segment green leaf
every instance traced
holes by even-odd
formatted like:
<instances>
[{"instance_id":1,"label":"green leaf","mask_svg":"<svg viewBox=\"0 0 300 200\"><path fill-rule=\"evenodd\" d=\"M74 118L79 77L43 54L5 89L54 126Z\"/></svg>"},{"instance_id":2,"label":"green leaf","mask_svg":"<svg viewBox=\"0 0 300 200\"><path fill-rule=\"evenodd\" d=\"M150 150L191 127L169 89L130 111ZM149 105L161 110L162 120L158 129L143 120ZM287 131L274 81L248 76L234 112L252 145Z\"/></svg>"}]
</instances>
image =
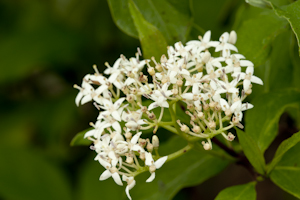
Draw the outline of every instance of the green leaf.
<instances>
[{"instance_id":1,"label":"green leaf","mask_svg":"<svg viewBox=\"0 0 300 200\"><path fill-rule=\"evenodd\" d=\"M298 42L299 50L299 56L300 54L300 23L299 19L300 7L300 2L298 1L295 2L287 6L281 7L280 8L276 6L272 3L270 2L271 5L273 9L277 15L284 18L289 22L292 29L296 36Z\"/></svg>"},{"instance_id":2,"label":"green leaf","mask_svg":"<svg viewBox=\"0 0 300 200\"><path fill-rule=\"evenodd\" d=\"M197 151L191 150L191 151L180 157L164 164L161 168L156 171L156 177L153 182L149 183L145 183L145 181L150 175L149 171L140 175L136 178L137 184L130 192L132 195L133 199L148 200L152 199L159 200L163 200L170 199L182 188L199 184L221 172L229 163L229 162L220 158L214 157L210 155L205 151ZM182 148L186 142L179 137L174 137L167 143L161 146L160 147L159 151L161 155L166 155L180 149L181 146Z\"/></svg>"},{"instance_id":3,"label":"green leaf","mask_svg":"<svg viewBox=\"0 0 300 200\"><path fill-rule=\"evenodd\" d=\"M129 0L129 9L133 19L136 29L137 29L143 52L145 58L151 58L153 55L156 59L160 59L160 57L164 54L166 54L167 46L166 40L162 34L157 28L147 21L145 19L133 1Z\"/></svg>"},{"instance_id":4,"label":"green leaf","mask_svg":"<svg viewBox=\"0 0 300 200\"><path fill-rule=\"evenodd\" d=\"M251 182L246 184L229 187L223 190L219 193L215 199L216 200L255 200L256 198L256 192L255 188L256 182Z\"/></svg>"},{"instance_id":5,"label":"green leaf","mask_svg":"<svg viewBox=\"0 0 300 200\"><path fill-rule=\"evenodd\" d=\"M270 50L270 45L274 38L282 31L286 29L287 22L284 20L279 18L271 11L266 11L260 13L254 17L250 19L246 20L238 27L237 31L238 39L236 45L240 53L242 53L245 57L253 62L255 66L258 66L265 63L265 62L268 57Z\"/></svg>"},{"instance_id":6,"label":"green leaf","mask_svg":"<svg viewBox=\"0 0 300 200\"><path fill-rule=\"evenodd\" d=\"M278 163L281 160L285 153L299 142L300 142L300 132L296 133L292 136L281 143L277 150L273 159L268 168L268 173L273 170L273 169Z\"/></svg>"},{"instance_id":7,"label":"green leaf","mask_svg":"<svg viewBox=\"0 0 300 200\"><path fill-rule=\"evenodd\" d=\"M85 133L91 130L92 130L92 128L88 128L90 129L87 129L76 134L72 140L70 144L72 146L87 146L92 144L92 141L91 141L86 138L84 138Z\"/></svg>"},{"instance_id":8,"label":"green leaf","mask_svg":"<svg viewBox=\"0 0 300 200\"><path fill-rule=\"evenodd\" d=\"M238 129L236 129L239 141L244 151L245 156L247 157L250 163L251 163L258 173L263 174L264 174L265 170L265 161L263 155L263 154L257 145L257 143L249 136L247 132L244 132Z\"/></svg>"},{"instance_id":9,"label":"green leaf","mask_svg":"<svg viewBox=\"0 0 300 200\"><path fill-rule=\"evenodd\" d=\"M62 199L69 200L73 199L71 196L71 188L64 175L58 168L48 161L42 155L37 152L23 148L13 147L5 147L1 146L0 151L1 162L0 169L0 191L1 197L5 199L22 200L45 200Z\"/></svg>"},{"instance_id":10,"label":"green leaf","mask_svg":"<svg viewBox=\"0 0 300 200\"><path fill-rule=\"evenodd\" d=\"M251 136L257 144L262 153L265 151L277 135L278 126L278 122L281 115L287 107L298 105L300 104L300 91L295 89L287 89L280 91L267 93L260 96L256 98L251 102L254 106L254 108L248 111L245 117L245 123L246 125L245 132Z\"/></svg>"},{"instance_id":11,"label":"green leaf","mask_svg":"<svg viewBox=\"0 0 300 200\"><path fill-rule=\"evenodd\" d=\"M130 17L130 13L132 16L132 11L130 10L130 6L128 6L128 2L135 4L136 8L139 12L141 17L150 24L158 29L162 34L165 38L169 45L179 41L185 42L187 36L190 30L192 24L192 20L191 13L189 9L189 1L183 0L150 0L146 1L130 0L108 0L108 2L114 21L120 29L129 35L137 38L140 37L139 31L137 26L135 20Z\"/></svg>"},{"instance_id":12,"label":"green leaf","mask_svg":"<svg viewBox=\"0 0 300 200\"><path fill-rule=\"evenodd\" d=\"M300 192L299 188L300 182L300 143L299 143L293 147L284 154L281 160L273 170L271 171L270 176L271 180L277 185L284 190L298 198L300 198Z\"/></svg>"}]
</instances>

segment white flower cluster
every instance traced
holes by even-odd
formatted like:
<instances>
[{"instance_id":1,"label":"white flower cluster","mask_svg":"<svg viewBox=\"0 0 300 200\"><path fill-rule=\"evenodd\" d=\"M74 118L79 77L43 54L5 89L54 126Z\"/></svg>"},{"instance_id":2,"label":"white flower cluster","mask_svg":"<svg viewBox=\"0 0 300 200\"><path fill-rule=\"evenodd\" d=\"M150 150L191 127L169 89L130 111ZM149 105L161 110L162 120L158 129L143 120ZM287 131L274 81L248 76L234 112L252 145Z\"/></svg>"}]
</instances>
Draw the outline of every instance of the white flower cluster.
<instances>
[{"instance_id":1,"label":"white flower cluster","mask_svg":"<svg viewBox=\"0 0 300 200\"><path fill-rule=\"evenodd\" d=\"M126 193L130 200L129 190L136 184L134 177L143 171L148 171L152 174L145 182L151 182L155 177L155 171L161 167L169 156L160 157L158 153L159 141L157 136L153 134L152 141L141 137L143 130L151 129L155 133L160 126L193 142L204 139L208 142L201 141L205 150L212 150L211 138L219 134L223 135L227 140L232 141L235 136L227 130L235 126L242 127L241 121L243 116L242 112L253 107L250 103L241 103L252 91L252 83L263 84L260 78L253 75L254 69L253 63L247 60L240 54L230 54L238 51L234 45L237 38L235 31L223 33L218 41L210 41L211 33L210 30L197 40L187 42L185 46L180 42L176 43L173 47L168 47L168 56L163 55L158 62L152 57L153 64L148 60L139 60L140 51L132 58L128 59L122 55L116 61L112 67L106 62L107 69L103 72L107 77L98 72L97 67L94 66L95 74L89 74L84 77L81 87L74 85L79 91L75 101L77 105L92 101L100 113L95 124L91 123L93 129L87 132L84 136L93 141L92 150L96 151L97 155L95 159L106 169L100 177L100 181L112 177L118 185L122 185L120 174L123 180L127 182ZM183 102L186 116L190 119L190 123L186 124L179 120L176 114L176 102ZM170 113L172 121L162 121L165 111ZM146 65L149 75L145 75L142 71ZM158 111L155 115L154 110Z\"/></svg>"}]
</instances>

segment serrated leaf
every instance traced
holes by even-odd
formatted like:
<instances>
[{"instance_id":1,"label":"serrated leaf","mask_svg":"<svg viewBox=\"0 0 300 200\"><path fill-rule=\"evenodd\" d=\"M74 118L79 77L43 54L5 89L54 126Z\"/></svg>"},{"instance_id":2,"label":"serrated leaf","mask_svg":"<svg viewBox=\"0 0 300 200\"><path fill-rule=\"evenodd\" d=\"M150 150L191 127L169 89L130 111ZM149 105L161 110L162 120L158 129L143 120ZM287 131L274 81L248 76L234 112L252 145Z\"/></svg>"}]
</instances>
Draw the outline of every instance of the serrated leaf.
<instances>
[{"instance_id":1,"label":"serrated leaf","mask_svg":"<svg viewBox=\"0 0 300 200\"><path fill-rule=\"evenodd\" d=\"M13 147L5 147L1 146L0 151L1 162L0 167L0 191L1 197L5 199L24 200L47 200L60 199L71 200L71 188L64 175L57 167L45 159L42 155L35 151L23 148Z\"/></svg>"},{"instance_id":2,"label":"serrated leaf","mask_svg":"<svg viewBox=\"0 0 300 200\"><path fill-rule=\"evenodd\" d=\"M300 10L300 2L298 1L295 2L289 5L281 7L280 8L276 6L272 3L270 1L270 4L277 15L284 18L289 22L291 27L293 31L296 36L298 42L299 50L299 56L300 54L300 23L299 19L300 15L299 16Z\"/></svg>"},{"instance_id":3,"label":"serrated leaf","mask_svg":"<svg viewBox=\"0 0 300 200\"><path fill-rule=\"evenodd\" d=\"M286 108L291 106L300 104L300 91L295 89L288 89L279 91L267 93L260 96L256 98L251 102L255 107L248 111L245 117L245 123L246 125L245 132L251 136L257 144L262 153L265 151L277 135L278 125L279 118Z\"/></svg>"},{"instance_id":4,"label":"serrated leaf","mask_svg":"<svg viewBox=\"0 0 300 200\"><path fill-rule=\"evenodd\" d=\"M162 34L165 38L169 45L179 41L185 42L187 36L190 30L192 24L192 20L191 13L189 9L189 1L181 0L151 0L147 1L129 0L108 0L108 2L114 21L120 29L129 35L137 38L139 37L139 33L138 29L135 25L135 23L130 16L131 12L128 5L128 2L132 1L141 14L142 17L150 24L157 28Z\"/></svg>"},{"instance_id":5,"label":"serrated leaf","mask_svg":"<svg viewBox=\"0 0 300 200\"><path fill-rule=\"evenodd\" d=\"M167 47L167 43L164 37L160 31L157 28L147 21L145 19L137 7L132 0L129 0L129 9L134 22L134 24L138 32L139 38L143 51L144 57L147 58L151 58L153 55L156 59L160 59L160 57L164 54L166 54Z\"/></svg>"},{"instance_id":6,"label":"serrated leaf","mask_svg":"<svg viewBox=\"0 0 300 200\"><path fill-rule=\"evenodd\" d=\"M300 143L300 132L296 133L292 136L281 143L277 150L273 159L268 168L268 172L269 174L278 163L287 151L297 144L299 141Z\"/></svg>"},{"instance_id":7,"label":"serrated leaf","mask_svg":"<svg viewBox=\"0 0 300 200\"><path fill-rule=\"evenodd\" d=\"M287 22L284 20L279 18L271 11L266 11L260 13L256 16L247 20L243 21L236 31L238 36L238 39L236 45L240 53L242 53L247 59L252 61L256 67L257 66L264 64L270 52L270 45L274 38L282 31L286 29Z\"/></svg>"},{"instance_id":8,"label":"serrated leaf","mask_svg":"<svg viewBox=\"0 0 300 200\"><path fill-rule=\"evenodd\" d=\"M87 146L92 144L92 141L91 141L86 138L84 138L85 133L89 131L90 130L92 130L92 128L88 128L90 129L87 129L78 133L75 135L70 143L71 146Z\"/></svg>"},{"instance_id":9,"label":"serrated leaf","mask_svg":"<svg viewBox=\"0 0 300 200\"><path fill-rule=\"evenodd\" d=\"M263 174L264 174L265 170L265 161L262 153L257 145L257 143L249 136L247 132L244 132L238 129L236 129L239 141L243 149L245 155L248 159L250 163L251 163L258 173Z\"/></svg>"},{"instance_id":10,"label":"serrated leaf","mask_svg":"<svg viewBox=\"0 0 300 200\"><path fill-rule=\"evenodd\" d=\"M223 190L219 193L215 199L216 200L255 200L256 198L256 192L255 188L256 182L251 182L246 184L229 187Z\"/></svg>"},{"instance_id":11,"label":"serrated leaf","mask_svg":"<svg viewBox=\"0 0 300 200\"><path fill-rule=\"evenodd\" d=\"M270 175L271 180L282 189L298 198L300 198L300 192L299 188L300 182L300 143L299 143L293 147L286 152L279 163L277 165L271 172Z\"/></svg>"}]
</instances>

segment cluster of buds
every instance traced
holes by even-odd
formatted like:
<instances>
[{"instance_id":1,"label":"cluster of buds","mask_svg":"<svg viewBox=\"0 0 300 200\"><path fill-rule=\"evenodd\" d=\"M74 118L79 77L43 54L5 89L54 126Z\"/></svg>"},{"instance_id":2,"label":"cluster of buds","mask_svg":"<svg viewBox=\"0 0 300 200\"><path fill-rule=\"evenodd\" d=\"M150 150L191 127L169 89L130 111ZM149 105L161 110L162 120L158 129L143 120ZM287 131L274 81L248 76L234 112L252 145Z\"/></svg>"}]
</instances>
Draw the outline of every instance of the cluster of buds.
<instances>
[{"instance_id":1,"label":"cluster of buds","mask_svg":"<svg viewBox=\"0 0 300 200\"><path fill-rule=\"evenodd\" d=\"M185 46L180 42L168 48L168 56L162 55L159 62L153 58L149 60L140 60L141 53L138 48L136 56L129 59L122 55L116 61L112 67L106 63L107 68L104 72L105 76L99 72L96 66L94 66L95 73L86 75L83 79L82 86L73 86L80 90L75 101L77 105L93 101L95 106L99 111L99 115L95 124L91 123L92 129L86 133L85 137L94 142L91 148L98 154L95 158L106 170L100 175L100 181L112 177L118 185L123 185L122 180L127 182L126 193L130 200L129 190L133 188L136 183L134 177L144 171L149 171L151 175L145 182L151 182L155 177L155 172L168 160L168 156L161 157L158 152L159 140L156 134L158 128L164 128L191 141L202 140L203 147L206 151L212 149L211 138L220 134L231 142L235 136L227 130L236 126L242 128L241 120L243 116L242 112L253 107L250 103L243 103L244 99L251 94L252 83L263 84L260 78L253 75L254 69L253 63L245 59L243 55L230 53L239 51L234 45L237 38L235 31L222 34L218 41L210 41L211 32L209 31L197 40L187 42ZM182 123L176 115L176 103L181 103L185 109L186 117L190 119L190 123ZM148 138L142 138L143 131L149 129L153 131L152 141ZM171 115L173 121L163 121L163 116L166 111ZM141 72L146 66L148 74Z\"/></svg>"}]
</instances>

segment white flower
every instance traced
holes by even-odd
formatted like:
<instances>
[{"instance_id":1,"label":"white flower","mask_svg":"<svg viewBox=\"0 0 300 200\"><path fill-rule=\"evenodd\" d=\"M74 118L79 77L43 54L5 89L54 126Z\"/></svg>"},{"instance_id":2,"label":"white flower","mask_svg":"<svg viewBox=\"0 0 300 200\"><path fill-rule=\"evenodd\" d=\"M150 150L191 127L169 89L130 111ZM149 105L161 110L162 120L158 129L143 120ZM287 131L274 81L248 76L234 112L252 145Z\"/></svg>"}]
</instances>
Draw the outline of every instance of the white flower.
<instances>
[{"instance_id":1,"label":"white flower","mask_svg":"<svg viewBox=\"0 0 300 200\"><path fill-rule=\"evenodd\" d=\"M224 33L220 36L219 40L221 43L217 46L216 47L215 51L217 52L222 51L222 56L225 57L229 56L230 54L230 50L236 51L237 52L238 50L234 45L228 42L229 38L229 34L230 33L226 32Z\"/></svg>"},{"instance_id":2,"label":"white flower","mask_svg":"<svg viewBox=\"0 0 300 200\"><path fill-rule=\"evenodd\" d=\"M123 181L126 181L127 183L126 189L125 190L127 197L131 200L132 200L131 195L130 197L129 190L130 190L135 186L136 182L134 179L134 177L128 177L125 175L122 176Z\"/></svg>"},{"instance_id":3,"label":"white flower","mask_svg":"<svg viewBox=\"0 0 300 200\"><path fill-rule=\"evenodd\" d=\"M207 31L204 35L202 39L200 36L200 39L201 41L192 40L192 41L187 42L187 46L191 46L195 48L195 47L197 48L197 52L194 53L200 53L202 51L211 47L215 47L220 43L217 41L210 41L211 35L211 31Z\"/></svg>"},{"instance_id":4,"label":"white flower","mask_svg":"<svg viewBox=\"0 0 300 200\"><path fill-rule=\"evenodd\" d=\"M165 156L160 158L154 162L153 158L151 153L147 152L145 152L145 156L146 158L145 163L148 167L149 165L149 170L151 174L151 176L145 181L148 182L152 182L154 180L155 176L155 170L160 168L166 161L168 157L169 156Z\"/></svg>"},{"instance_id":5,"label":"white flower","mask_svg":"<svg viewBox=\"0 0 300 200\"><path fill-rule=\"evenodd\" d=\"M155 90L154 89L153 94L150 95L150 98L155 102L151 103L148 107L148 110L151 110L157 107L164 107L168 108L169 106L168 101L167 103L167 98L171 95L173 94L171 90L168 90L170 83L166 83L160 88L157 89L159 90Z\"/></svg>"},{"instance_id":6,"label":"white flower","mask_svg":"<svg viewBox=\"0 0 300 200\"><path fill-rule=\"evenodd\" d=\"M120 176L118 172L119 171L116 167L116 166L118 162L119 161L113 160L112 159L112 164L111 164L107 162L103 163L103 165L105 165L106 170L102 173L99 179L100 181L105 180L111 177L113 178L116 183L117 184L121 186L124 184L122 182Z\"/></svg>"},{"instance_id":7,"label":"white flower","mask_svg":"<svg viewBox=\"0 0 300 200\"><path fill-rule=\"evenodd\" d=\"M103 99L103 106L99 106L106 111L101 112L100 115L102 117L104 117L110 115L115 119L119 121L121 121L121 114L123 110L123 107L120 108L120 107L125 99L124 97L119 99L113 104L111 100Z\"/></svg>"},{"instance_id":8,"label":"white flower","mask_svg":"<svg viewBox=\"0 0 300 200\"><path fill-rule=\"evenodd\" d=\"M263 83L261 79L253 75L254 69L254 67L252 66L248 66L246 70L246 73L242 72L237 72L231 75L234 77L239 77L239 78L244 80L243 83L243 87L246 92L250 87L251 81L252 83L256 83L262 85L263 85Z\"/></svg>"}]
</instances>

